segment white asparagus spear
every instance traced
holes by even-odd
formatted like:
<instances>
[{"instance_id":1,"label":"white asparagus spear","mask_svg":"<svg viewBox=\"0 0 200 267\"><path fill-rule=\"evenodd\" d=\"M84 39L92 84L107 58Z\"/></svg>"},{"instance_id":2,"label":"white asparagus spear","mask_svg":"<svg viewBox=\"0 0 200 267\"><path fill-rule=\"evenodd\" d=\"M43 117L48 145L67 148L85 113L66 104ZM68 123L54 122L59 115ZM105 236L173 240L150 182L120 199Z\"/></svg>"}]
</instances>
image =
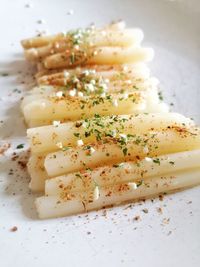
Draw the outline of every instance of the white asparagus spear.
<instances>
[{"instance_id":1,"label":"white asparagus spear","mask_svg":"<svg viewBox=\"0 0 200 267\"><path fill-rule=\"evenodd\" d=\"M152 102L151 106L148 102L147 104L148 104L145 110L140 110L136 113L134 114L144 113L167 113L169 112L169 108L166 104L161 102L162 103L157 103L153 104ZM28 128L32 128L47 125L53 125L51 124L55 121L50 119L49 120L43 119L39 119L39 118L37 119L31 119L25 122L27 123ZM69 120L65 119L61 120L58 120L62 123L69 122ZM131 113L133 114L135 113Z\"/></svg>"},{"instance_id":2,"label":"white asparagus spear","mask_svg":"<svg viewBox=\"0 0 200 267\"><path fill-rule=\"evenodd\" d=\"M102 79L95 80L91 78L92 79L88 79L88 82L83 81L80 79L75 83L71 81L65 86L48 86L44 85L37 87L35 87L31 90L28 93L24 98L21 104L21 108L23 109L25 105L26 105L37 99L53 97L57 97L57 92L63 92L63 95L68 96L74 91L74 94L82 99L85 96L89 96L98 95L102 96L105 94L114 94L114 95L118 93L126 95L136 92L143 91L148 91L152 95L157 95L158 93L157 85L158 85L157 79L153 77L149 79L145 80L119 80L119 77L114 80L107 81Z\"/></svg>"},{"instance_id":3,"label":"white asparagus spear","mask_svg":"<svg viewBox=\"0 0 200 267\"><path fill-rule=\"evenodd\" d=\"M143 38L143 32L139 29L127 29L123 30L112 30L92 31L86 34L81 32L79 33L71 34L61 37L45 46L32 48L25 50L25 55L26 59L32 61L36 61L40 59L48 56L54 54L66 51L68 49L72 49L79 41L80 45L77 47L87 46L86 51L91 47L112 46L110 47L120 46L118 47L138 46L141 42ZM79 34L81 37L75 39L75 38Z\"/></svg>"},{"instance_id":4,"label":"white asparagus spear","mask_svg":"<svg viewBox=\"0 0 200 267\"><path fill-rule=\"evenodd\" d=\"M64 78L53 78L49 80L45 83L40 84L38 87L35 87L31 90L27 92L27 95L34 95L38 94L43 95L47 95L51 94L55 92L62 91L66 93L64 94L69 94L69 91L74 89L75 87L77 90L77 94L82 91L83 95L90 95L104 93L101 91L112 93L119 93L132 91L139 90L145 90L150 89L154 90L157 89L158 84L157 80L153 77L149 79L134 78L130 78L126 80L119 80L119 78L115 80L112 80L108 81L107 79L98 81L94 81L96 82L96 84L92 86L94 87L94 91L90 93L88 89L87 91L87 85L85 84L93 83L94 79L90 78L92 82L88 81L88 83L82 82L81 78L78 83L78 90L77 88L77 84L75 84L71 81L66 82ZM106 89L102 89L104 88L101 86L106 86Z\"/></svg>"},{"instance_id":5,"label":"white asparagus spear","mask_svg":"<svg viewBox=\"0 0 200 267\"><path fill-rule=\"evenodd\" d=\"M40 105L40 110L43 110L43 115L36 117L41 120L49 118L49 119L53 120L52 116L59 116L61 120L75 120L72 115L69 119L69 115L63 114L67 111L73 114L75 112L72 110L79 110L80 112L77 119L80 119L80 115L86 113L94 112L94 114L99 113L95 109L100 109L100 114L105 115L115 114L116 113L123 114L120 110L122 106L126 103L132 111L127 114L129 114L143 111L144 112L153 112L154 109L157 109L157 105L159 104L159 96L158 91L156 87L150 87L142 90L136 89L132 89L120 91L120 88L113 91L109 91L101 93L101 95L99 91L90 93L87 91L80 92L75 89L69 90L63 90L63 87L59 90L51 92L51 88L44 88L44 94L41 87L41 92L26 95L21 103L21 109L23 113L27 112L27 107L32 106L31 109L36 105ZM31 119L35 118L32 109L26 116ZM48 103L49 104L44 107L44 103ZM36 112L41 112L38 108ZM116 109L119 105L119 111ZM71 112L69 110L71 104ZM108 113L108 107L110 110Z\"/></svg>"},{"instance_id":6,"label":"white asparagus spear","mask_svg":"<svg viewBox=\"0 0 200 267\"><path fill-rule=\"evenodd\" d=\"M128 94L125 98L124 94L113 94L102 96L94 96L81 98L79 97L70 97L68 96L64 97L60 96L37 99L26 105L22 102L23 111L26 121L37 119L44 120L77 120L86 117L91 117L97 114L104 116L111 114L123 114L125 109L127 114L139 113L144 112L149 112L146 109L146 104L149 102L156 102L158 98L156 92L140 91L139 92L135 92ZM27 97L24 101L26 102Z\"/></svg>"},{"instance_id":7,"label":"white asparagus spear","mask_svg":"<svg viewBox=\"0 0 200 267\"><path fill-rule=\"evenodd\" d=\"M118 205L124 202L129 201L151 197L159 194L174 191L172 190L182 189L200 184L200 169L198 169L181 172L177 173L173 175L169 174L164 176L159 176L151 178L146 179L140 186L136 188L128 184L122 185L118 185L108 188L104 190L100 190L100 194L98 199L90 203L85 203L81 200L67 200L58 196L44 196L36 199L36 206L38 213L40 219L59 217L71 215L88 211L100 209L107 206L114 205Z\"/></svg>"},{"instance_id":8,"label":"white asparagus spear","mask_svg":"<svg viewBox=\"0 0 200 267\"><path fill-rule=\"evenodd\" d=\"M86 70L92 71L98 73L119 73L119 72L126 73L131 73L133 76L144 79L149 78L150 74L150 70L149 69L145 63L139 63L135 64L130 64L110 65L89 65L81 66L71 69L67 68L63 68L52 70L45 69L41 64L38 64L39 68L38 72L36 75L37 82L40 83L39 79L46 75L46 76L57 75L61 76L62 77L66 76L66 73L78 75L78 74L83 72Z\"/></svg>"},{"instance_id":9,"label":"white asparagus spear","mask_svg":"<svg viewBox=\"0 0 200 267\"><path fill-rule=\"evenodd\" d=\"M97 139L105 137L108 132L115 134L119 133L132 134L140 134L148 132L151 129L158 130L172 125L181 127L185 125L190 126L194 125L193 121L177 113L148 113L150 114L128 115L122 115L105 117L99 118L99 116L90 119L85 121L70 122L62 124L59 124L59 122L55 122L55 125L51 125L47 126L32 128L27 130L27 137L28 137L32 153L42 153L47 152L54 151L58 149L57 144L61 142L64 146L76 146L78 140L82 140L84 144L88 143L93 142Z\"/></svg>"},{"instance_id":10,"label":"white asparagus spear","mask_svg":"<svg viewBox=\"0 0 200 267\"><path fill-rule=\"evenodd\" d=\"M150 84L158 85L158 81L155 78L149 78L149 71L148 68L140 69L140 68L135 68L135 69L126 72L124 71L109 70L109 71L99 71L94 73L93 72L91 69L79 73L78 72L67 72L67 71L59 72L54 74L46 75L39 78L37 81L38 83L42 85L46 84L46 85L54 85L54 86L67 86L70 84L75 80L75 84L77 83L77 79L79 80L79 84L81 81L82 83L85 82L85 83L91 81L91 80L95 80L95 82L99 82L108 84L108 87L110 87L115 82L119 83L120 84L125 82L126 83L126 86L129 86L130 87L131 85L134 86L134 85L137 86L135 83L141 84L141 87L147 81L150 82ZM75 77L78 78L75 80ZM85 77L87 73L87 77ZM76 85L73 86L76 87ZM84 81L87 80L87 81Z\"/></svg>"},{"instance_id":11,"label":"white asparagus spear","mask_svg":"<svg viewBox=\"0 0 200 267\"><path fill-rule=\"evenodd\" d=\"M45 159L44 165L47 172L50 177L58 176L64 174L81 170L87 168L93 168L109 164L114 164L125 161L130 161L143 158L148 155L149 157L184 151L198 149L200 148L200 130L195 128L190 130L184 127L175 127L177 126L164 129L160 132L153 131L148 134L140 135L134 135L133 137L129 137L128 142L123 136L115 141L111 141L107 143L95 143L90 145L69 149L65 151L60 151L48 154Z\"/></svg>"},{"instance_id":12,"label":"white asparagus spear","mask_svg":"<svg viewBox=\"0 0 200 267\"><path fill-rule=\"evenodd\" d=\"M49 35L39 36L31 38L26 39L21 41L21 44L25 50L26 49L33 47L39 47L47 45L51 42L56 42L54 41L59 40L66 36L66 33L64 32L53 35ZM118 22L107 25L101 29L110 30L121 30L125 29L125 23L121 21L119 22Z\"/></svg>"},{"instance_id":13,"label":"white asparagus spear","mask_svg":"<svg viewBox=\"0 0 200 267\"><path fill-rule=\"evenodd\" d=\"M94 189L98 184L98 187L102 187L121 183L136 182L141 179L145 181L147 178L166 174L171 173L172 175L178 171L182 171L190 169L200 168L200 150L196 150L192 151L182 152L151 158L147 158L141 161L135 162L124 162L117 165L106 166L98 168L91 170L86 170L81 172L69 174L46 180L45 185L45 195L49 196L52 195L59 195L63 192L73 192L88 191Z\"/></svg>"},{"instance_id":14,"label":"white asparagus spear","mask_svg":"<svg viewBox=\"0 0 200 267\"><path fill-rule=\"evenodd\" d=\"M102 30L91 32L91 37L89 34L88 38L85 38L85 41L88 46L100 47L105 46L111 46L115 47L116 46L123 47L136 46L140 45L140 44L144 37L143 31L141 29L135 28L125 28L127 29L119 30L114 30L110 29Z\"/></svg>"},{"instance_id":15,"label":"white asparagus spear","mask_svg":"<svg viewBox=\"0 0 200 267\"><path fill-rule=\"evenodd\" d=\"M65 67L73 67L78 65L87 64L98 64L96 65L105 64L111 65L114 64L126 64L143 62L147 62L152 60L154 55L154 51L150 48L132 47L127 48L113 47L100 47L102 48L92 49L87 51L87 53L83 50L64 52L66 53L58 53L54 55L49 56L45 58L44 63L45 68L50 69Z\"/></svg>"},{"instance_id":16,"label":"white asparagus spear","mask_svg":"<svg viewBox=\"0 0 200 267\"><path fill-rule=\"evenodd\" d=\"M21 44L24 49L28 49L34 47L41 47L47 45L51 42L62 39L64 36L64 34L63 33L59 33L55 35L47 35L41 36L25 39L21 41Z\"/></svg>"}]
</instances>

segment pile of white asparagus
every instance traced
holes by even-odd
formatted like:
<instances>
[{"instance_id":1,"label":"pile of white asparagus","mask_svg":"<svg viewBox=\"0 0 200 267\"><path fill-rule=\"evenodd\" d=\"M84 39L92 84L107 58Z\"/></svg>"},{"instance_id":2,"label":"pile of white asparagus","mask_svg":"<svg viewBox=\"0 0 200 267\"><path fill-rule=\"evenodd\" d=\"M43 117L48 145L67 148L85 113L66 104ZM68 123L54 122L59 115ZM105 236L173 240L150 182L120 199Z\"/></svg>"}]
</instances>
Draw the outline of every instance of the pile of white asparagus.
<instances>
[{"instance_id":1,"label":"pile of white asparagus","mask_svg":"<svg viewBox=\"0 0 200 267\"><path fill-rule=\"evenodd\" d=\"M21 107L28 127L27 134L31 149L31 156L28 163L28 170L31 177L30 187L33 192L42 191L45 195L36 199L36 206L40 218L46 218L64 216L93 210L137 199L142 199L163 193L200 184L200 130L192 120L177 113L169 112L168 106L160 100L158 80L151 76L146 63L153 59L153 49L142 47L143 34L140 29L132 29L126 28L123 22L111 24L101 29L93 27L66 32L50 36L40 36L22 41L26 59L36 64L38 69L36 76L38 86L27 92L22 102Z\"/></svg>"}]
</instances>

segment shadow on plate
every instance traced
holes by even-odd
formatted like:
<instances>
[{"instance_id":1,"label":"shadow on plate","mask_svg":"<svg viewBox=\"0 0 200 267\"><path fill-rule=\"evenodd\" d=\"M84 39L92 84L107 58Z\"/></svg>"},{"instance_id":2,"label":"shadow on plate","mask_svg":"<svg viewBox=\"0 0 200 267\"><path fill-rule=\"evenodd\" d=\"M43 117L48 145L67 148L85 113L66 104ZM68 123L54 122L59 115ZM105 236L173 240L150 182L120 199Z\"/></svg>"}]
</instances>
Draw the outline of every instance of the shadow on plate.
<instances>
[{"instance_id":1,"label":"shadow on plate","mask_svg":"<svg viewBox=\"0 0 200 267\"><path fill-rule=\"evenodd\" d=\"M1 158L1 172L5 178L6 183L6 187L3 194L7 195L9 197L17 196L16 200L18 201L22 208L23 213L29 218L35 220L38 218L35 210L34 201L37 195L33 195L29 189L28 185L29 183L29 176L27 171L26 166L30 152L27 150L22 151L18 151L14 150L9 153ZM24 122L23 117L20 110L20 101L15 95L11 93L6 96L8 103L5 102L4 116L3 121L5 122L1 125L0 132L0 137L15 142L15 139L20 140L25 137L26 133L26 128ZM22 55L15 54L13 61L0 63L0 73L8 73L8 80L6 76L5 86L10 87L14 85L14 88L18 88L22 92L21 96L23 97L23 92L34 86L33 85L34 78L33 75L34 71L34 67L22 59Z\"/></svg>"},{"instance_id":2,"label":"shadow on plate","mask_svg":"<svg viewBox=\"0 0 200 267\"><path fill-rule=\"evenodd\" d=\"M29 218L33 220L39 219L38 218L34 203L35 199L37 196L37 194L32 194L28 186L29 182L29 177L26 166L27 161L29 157L30 152L31 151L27 150L19 153L14 153L13 152L11 156L5 158L2 165L3 165L2 172L3 172L5 177L6 177L7 184L5 190L4 189L4 194L11 197L14 196L19 196L19 202L22 208L23 213Z\"/></svg>"},{"instance_id":3,"label":"shadow on plate","mask_svg":"<svg viewBox=\"0 0 200 267\"><path fill-rule=\"evenodd\" d=\"M14 61L1 62L0 65L0 74L4 74L3 73L9 76L9 77L13 77L15 78L10 81L9 82L10 84L15 86L15 87L19 86L23 88L21 89L27 90L31 89L35 84L34 73L36 73L36 67L31 64L31 63L26 61L21 57L18 58L12 60Z\"/></svg>"}]
</instances>

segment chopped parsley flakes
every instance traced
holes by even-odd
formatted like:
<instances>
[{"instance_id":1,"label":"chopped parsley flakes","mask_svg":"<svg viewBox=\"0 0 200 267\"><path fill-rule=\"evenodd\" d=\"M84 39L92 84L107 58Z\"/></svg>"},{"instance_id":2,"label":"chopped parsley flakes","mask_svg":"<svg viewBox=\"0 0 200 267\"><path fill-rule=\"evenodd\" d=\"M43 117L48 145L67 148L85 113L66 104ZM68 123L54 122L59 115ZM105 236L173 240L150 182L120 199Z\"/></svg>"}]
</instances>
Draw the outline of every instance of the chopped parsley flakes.
<instances>
[{"instance_id":1,"label":"chopped parsley flakes","mask_svg":"<svg viewBox=\"0 0 200 267\"><path fill-rule=\"evenodd\" d=\"M17 145L16 149L20 149L24 148L24 144L21 144Z\"/></svg>"}]
</instances>

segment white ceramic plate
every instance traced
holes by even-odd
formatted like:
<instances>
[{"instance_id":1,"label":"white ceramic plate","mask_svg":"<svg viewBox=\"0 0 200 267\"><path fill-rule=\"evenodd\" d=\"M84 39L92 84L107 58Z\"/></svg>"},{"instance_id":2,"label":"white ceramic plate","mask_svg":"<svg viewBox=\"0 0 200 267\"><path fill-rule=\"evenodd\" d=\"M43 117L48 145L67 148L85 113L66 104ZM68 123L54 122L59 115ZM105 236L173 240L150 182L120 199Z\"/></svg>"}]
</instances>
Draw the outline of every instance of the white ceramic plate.
<instances>
[{"instance_id":1,"label":"white ceramic plate","mask_svg":"<svg viewBox=\"0 0 200 267\"><path fill-rule=\"evenodd\" d=\"M199 187L165 197L163 201L157 200L136 204L132 207L124 206L105 211L93 212L87 215L75 216L67 218L41 221L37 219L34 206L35 196L28 191L28 175L24 170L20 170L17 161L10 160L14 150L23 162L27 154L27 146L20 150L15 150L16 146L21 143L25 143L25 130L19 108L19 102L26 87L30 87L31 80L30 75L32 67L24 61L19 43L20 39L34 35L36 30L48 29L54 32L81 26L86 26L92 22L101 25L117 19L123 19L127 21L128 26L139 26L145 31L145 43L155 48L156 55L151 67L153 74L160 79L165 99L169 103L174 102L173 109L194 118L200 123L200 26L200 1L132 0L107 0L96 1L66 0L52 1L48 0L36 1L27 0L5 1L1 0L0 17L0 30L1 34L0 49L0 74L9 73L8 77L0 77L0 134L3 142L11 142L11 148L0 159L1 168L0 187L0 266L4 267L41 266L109 266L166 267L170 266L195 267L200 266L200 206ZM41 19L45 19L47 23L42 25L36 22ZM66 15L70 9L74 9L74 15ZM15 226L19 229L14 232L9 230ZM33 4L33 8L24 7L29 3ZM135 215L142 218L138 221L134 220ZM158 208L162 208L163 214L159 212ZM148 213L144 213L143 209L148 209Z\"/></svg>"}]
</instances>

